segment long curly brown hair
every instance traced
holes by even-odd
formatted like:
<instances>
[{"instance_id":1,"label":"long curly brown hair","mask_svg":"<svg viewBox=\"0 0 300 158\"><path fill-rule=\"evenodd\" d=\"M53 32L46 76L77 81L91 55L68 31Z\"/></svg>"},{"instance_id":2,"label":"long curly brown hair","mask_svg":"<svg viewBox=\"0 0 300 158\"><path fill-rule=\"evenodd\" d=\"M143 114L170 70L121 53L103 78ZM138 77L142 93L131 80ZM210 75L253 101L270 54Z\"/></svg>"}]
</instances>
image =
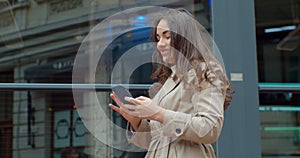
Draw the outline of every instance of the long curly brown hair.
<instances>
[{"instance_id":1,"label":"long curly brown hair","mask_svg":"<svg viewBox=\"0 0 300 158\"><path fill-rule=\"evenodd\" d=\"M228 79L225 71L222 65L216 58L213 53L217 48L215 44L211 38L209 34L204 27L200 25L188 11L184 9L173 9L160 16L155 19L153 26L157 26L161 19L164 19L168 24L170 28L171 36L171 47L181 53L174 53L176 69L176 74L173 79L176 80L178 76L183 80L185 80L187 70L195 69L196 74L198 79L198 83L200 83L204 80L208 81L213 85L217 86L222 89L226 96L224 103L224 110L228 107L232 99L232 94L234 92ZM157 64L160 63L164 63L161 55L157 49L156 49L152 56L153 60L153 68L151 77L158 80L159 85L163 85L167 79L172 74L171 65L165 64ZM160 88L158 84L154 84L153 88L149 90L152 94L158 91ZM156 32L157 28L153 27L152 34L152 40L157 43ZM197 87L200 89L202 87Z\"/></svg>"}]
</instances>

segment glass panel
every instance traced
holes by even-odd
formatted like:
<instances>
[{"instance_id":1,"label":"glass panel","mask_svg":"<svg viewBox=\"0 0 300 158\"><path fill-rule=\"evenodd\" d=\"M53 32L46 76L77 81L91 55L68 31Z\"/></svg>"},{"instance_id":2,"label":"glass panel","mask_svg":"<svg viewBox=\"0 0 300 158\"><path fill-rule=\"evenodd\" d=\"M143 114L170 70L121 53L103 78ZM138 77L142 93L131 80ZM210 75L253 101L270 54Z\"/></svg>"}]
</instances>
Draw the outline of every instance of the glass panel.
<instances>
[{"instance_id":1,"label":"glass panel","mask_svg":"<svg viewBox=\"0 0 300 158\"><path fill-rule=\"evenodd\" d=\"M299 87L300 75L300 63L299 59L300 55L300 24L300 12L299 8L300 4L297 0L288 1L284 0L255 0L257 53L258 67L258 73L260 85L266 85L272 87L278 87L271 91L260 91L259 97L260 101L261 133L262 158L278 157L282 158L291 157L299 157L299 110L300 106L299 91L297 90L290 91L286 90L283 91L280 87L284 86L291 87Z\"/></svg>"},{"instance_id":2,"label":"glass panel","mask_svg":"<svg viewBox=\"0 0 300 158\"><path fill-rule=\"evenodd\" d=\"M12 121L0 121L0 157L3 158L11 158L12 156L12 139L13 135L12 134L13 126Z\"/></svg>"},{"instance_id":3,"label":"glass panel","mask_svg":"<svg viewBox=\"0 0 300 158\"><path fill-rule=\"evenodd\" d=\"M84 0L1 0L0 5L0 70L1 74L0 83L72 83L72 72L77 51L85 38L92 29L105 18L125 9L144 6L160 6L174 8L182 7L191 11L204 27L210 30L210 6L211 0L189 0L185 1L175 0L168 1L154 0L132 0L128 1L116 0L105 1L99 0L90 1ZM36 157L61 157L65 154L76 154L80 157L144 157L145 153L129 153L112 149L96 139L82 126L82 121L74 109L78 110L75 104L71 91L23 91L1 91L0 122L7 121L10 126L9 137L0 139L2 149L8 139L14 144L7 144L7 150L1 150L0 157ZM101 58L96 69L96 83L111 83L110 75L119 58L127 51L143 52L130 61L151 57L154 47L146 43L150 35L150 29L140 29L121 36L115 40L107 50L108 55ZM150 84L154 81L150 80L151 71L151 63L145 63L136 68L129 77L129 83L140 84ZM109 91L97 92L98 96L105 96L101 103L106 114L120 127L125 128L126 122L118 115L107 108L107 103L111 101L108 95ZM142 91L132 91L133 96L148 95L146 90ZM136 17L137 19L131 26L140 26L144 17ZM123 137L114 133L113 128L106 134L110 140L112 136ZM107 28L103 33L114 33L114 28ZM88 70L84 68L79 75L84 76ZM89 100L84 96L80 96L85 101ZM90 64L88 59L86 64Z\"/></svg>"},{"instance_id":4,"label":"glass panel","mask_svg":"<svg viewBox=\"0 0 300 158\"><path fill-rule=\"evenodd\" d=\"M255 1L256 17L257 52L258 62L259 82L299 82L300 80L299 72L300 68L299 66L300 46L300 33L299 8L299 1L287 1L283 0L269 1Z\"/></svg>"},{"instance_id":5,"label":"glass panel","mask_svg":"<svg viewBox=\"0 0 300 158\"><path fill-rule=\"evenodd\" d=\"M263 150L262 157L300 157L299 150L300 135L299 116L299 108L283 106L282 107L262 106L260 107L261 115L261 138L262 152Z\"/></svg>"},{"instance_id":6,"label":"glass panel","mask_svg":"<svg viewBox=\"0 0 300 158\"><path fill-rule=\"evenodd\" d=\"M261 137L262 153L263 157L299 157L300 129L299 115L300 109L300 92L264 92L260 94L260 105L261 129Z\"/></svg>"},{"instance_id":7,"label":"glass panel","mask_svg":"<svg viewBox=\"0 0 300 158\"><path fill-rule=\"evenodd\" d=\"M6 121L10 120L11 122L12 118L13 100L13 92L0 91L0 121ZM6 83L13 82L13 72L11 71L5 71L7 72L2 72L0 78L0 83Z\"/></svg>"}]
</instances>

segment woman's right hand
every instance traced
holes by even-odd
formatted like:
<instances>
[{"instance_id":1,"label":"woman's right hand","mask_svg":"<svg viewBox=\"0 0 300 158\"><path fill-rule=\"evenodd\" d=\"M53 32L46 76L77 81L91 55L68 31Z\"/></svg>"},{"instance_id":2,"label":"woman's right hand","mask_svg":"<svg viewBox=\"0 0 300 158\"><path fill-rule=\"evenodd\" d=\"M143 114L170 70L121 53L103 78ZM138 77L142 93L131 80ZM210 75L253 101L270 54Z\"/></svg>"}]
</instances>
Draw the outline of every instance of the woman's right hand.
<instances>
[{"instance_id":1,"label":"woman's right hand","mask_svg":"<svg viewBox=\"0 0 300 158\"><path fill-rule=\"evenodd\" d=\"M113 100L117 103L119 107L116 106L110 103L109 106L111 109L117 112L123 116L131 125L135 131L137 129L141 121L141 118L140 118L136 116L130 115L128 109L124 107L124 104L118 99L114 93L111 93L110 96L112 99Z\"/></svg>"}]
</instances>

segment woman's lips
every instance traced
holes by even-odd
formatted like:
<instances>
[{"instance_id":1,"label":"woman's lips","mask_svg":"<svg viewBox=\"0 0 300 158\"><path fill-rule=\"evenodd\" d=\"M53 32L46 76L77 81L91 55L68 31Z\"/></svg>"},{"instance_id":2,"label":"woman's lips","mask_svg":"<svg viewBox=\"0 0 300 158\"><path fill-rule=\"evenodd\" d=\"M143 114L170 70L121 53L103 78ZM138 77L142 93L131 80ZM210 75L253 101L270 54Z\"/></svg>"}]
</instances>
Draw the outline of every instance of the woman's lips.
<instances>
[{"instance_id":1,"label":"woman's lips","mask_svg":"<svg viewBox=\"0 0 300 158\"><path fill-rule=\"evenodd\" d=\"M169 54L169 50L161 50L160 52L162 56L165 56Z\"/></svg>"}]
</instances>

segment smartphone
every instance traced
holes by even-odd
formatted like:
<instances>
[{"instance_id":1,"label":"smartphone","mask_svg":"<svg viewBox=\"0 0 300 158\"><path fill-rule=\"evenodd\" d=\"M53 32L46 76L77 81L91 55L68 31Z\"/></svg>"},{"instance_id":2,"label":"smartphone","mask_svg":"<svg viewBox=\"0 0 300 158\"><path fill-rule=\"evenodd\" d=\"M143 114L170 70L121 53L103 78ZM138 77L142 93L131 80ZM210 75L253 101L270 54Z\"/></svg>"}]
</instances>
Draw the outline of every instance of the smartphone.
<instances>
[{"instance_id":1,"label":"smartphone","mask_svg":"<svg viewBox=\"0 0 300 158\"><path fill-rule=\"evenodd\" d=\"M133 104L129 102L124 99L126 97L132 97L132 96L128 89L121 85L117 85L117 86L112 87L112 90L116 95L121 102L125 104Z\"/></svg>"}]
</instances>

